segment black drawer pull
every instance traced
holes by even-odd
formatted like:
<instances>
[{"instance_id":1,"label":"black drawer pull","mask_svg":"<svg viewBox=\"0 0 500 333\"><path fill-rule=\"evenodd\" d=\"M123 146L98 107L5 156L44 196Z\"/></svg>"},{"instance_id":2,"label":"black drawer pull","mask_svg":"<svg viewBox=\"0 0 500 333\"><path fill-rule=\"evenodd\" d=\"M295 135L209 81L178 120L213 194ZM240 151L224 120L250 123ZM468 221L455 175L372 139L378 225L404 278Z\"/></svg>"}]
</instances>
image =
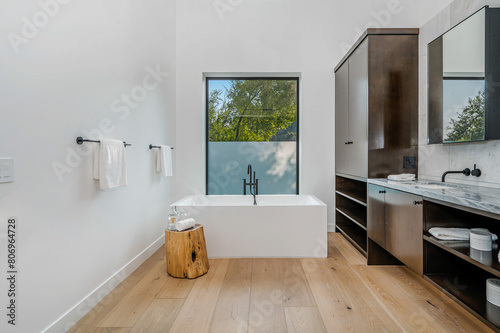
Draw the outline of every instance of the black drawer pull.
<instances>
[{"instance_id":1,"label":"black drawer pull","mask_svg":"<svg viewBox=\"0 0 500 333\"><path fill-rule=\"evenodd\" d=\"M414 201L413 204L416 205L422 205L423 203L423 201Z\"/></svg>"},{"instance_id":2,"label":"black drawer pull","mask_svg":"<svg viewBox=\"0 0 500 333\"><path fill-rule=\"evenodd\" d=\"M387 192L384 190L379 190L379 194L384 194Z\"/></svg>"}]
</instances>

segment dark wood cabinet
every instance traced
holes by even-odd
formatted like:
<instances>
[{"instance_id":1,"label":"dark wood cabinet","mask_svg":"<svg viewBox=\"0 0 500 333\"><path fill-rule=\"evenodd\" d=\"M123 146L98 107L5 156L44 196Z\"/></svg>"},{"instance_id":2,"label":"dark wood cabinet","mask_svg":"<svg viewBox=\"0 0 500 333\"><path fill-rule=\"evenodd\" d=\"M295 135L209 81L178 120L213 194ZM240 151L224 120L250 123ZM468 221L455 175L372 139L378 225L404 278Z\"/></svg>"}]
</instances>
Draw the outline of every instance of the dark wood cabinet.
<instances>
[{"instance_id":1,"label":"dark wood cabinet","mask_svg":"<svg viewBox=\"0 0 500 333\"><path fill-rule=\"evenodd\" d=\"M369 222L367 226L368 233L368 237L378 244L380 247L385 248L386 247L385 226L385 195L386 191L384 187L373 185L369 185L368 188L368 220Z\"/></svg>"},{"instance_id":2,"label":"dark wood cabinet","mask_svg":"<svg viewBox=\"0 0 500 333\"><path fill-rule=\"evenodd\" d=\"M422 197L400 191L394 190L371 184L368 185L368 222L367 227L369 239L377 243L380 248L373 249L376 251L386 251L401 262L420 275L423 275L423 244L422 240L423 226L423 204ZM376 253L368 253L368 257L380 255ZM378 264L387 264L391 262L383 261ZM383 255L383 259L389 256ZM374 259L371 263L375 263Z\"/></svg>"},{"instance_id":3,"label":"dark wood cabinet","mask_svg":"<svg viewBox=\"0 0 500 333\"><path fill-rule=\"evenodd\" d=\"M423 231L423 210L422 197L407 193L390 189L386 189L385 200L385 226L386 244L385 249L414 271L420 275L423 275L423 243L421 238Z\"/></svg>"},{"instance_id":4,"label":"dark wood cabinet","mask_svg":"<svg viewBox=\"0 0 500 333\"><path fill-rule=\"evenodd\" d=\"M357 215L367 215L366 208L367 179L386 177L390 174L409 173L417 174L418 132L418 29L368 29L335 68L335 133L336 183L353 183L364 192L364 206L358 202ZM344 211L336 204L337 212L336 217L337 230L344 234L362 253L366 254L367 244L367 227L356 223L356 217ZM404 163L405 159L414 162L408 167L409 163Z\"/></svg>"},{"instance_id":5,"label":"dark wood cabinet","mask_svg":"<svg viewBox=\"0 0 500 333\"><path fill-rule=\"evenodd\" d=\"M475 228L484 228L495 234L500 235L500 215L475 209L427 199L424 203L424 227L423 231L424 269L424 277L434 285L450 296L466 309L489 326L496 332L500 332L500 322L499 309L486 300L486 280L490 278L500 279L499 247L495 246L492 251L481 251L471 248L469 241L443 241L432 236L428 230L434 227Z\"/></svg>"}]
</instances>

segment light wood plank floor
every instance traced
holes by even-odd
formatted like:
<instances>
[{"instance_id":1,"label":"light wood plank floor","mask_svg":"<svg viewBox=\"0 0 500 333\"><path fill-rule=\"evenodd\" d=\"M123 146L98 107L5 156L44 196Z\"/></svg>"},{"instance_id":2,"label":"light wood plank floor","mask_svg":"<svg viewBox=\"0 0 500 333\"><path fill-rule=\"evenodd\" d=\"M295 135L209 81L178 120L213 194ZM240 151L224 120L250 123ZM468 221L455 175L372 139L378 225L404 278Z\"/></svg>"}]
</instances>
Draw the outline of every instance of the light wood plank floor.
<instances>
[{"instance_id":1,"label":"light wood plank floor","mask_svg":"<svg viewBox=\"0 0 500 333\"><path fill-rule=\"evenodd\" d=\"M164 247L160 249L77 323L68 332L233 332L240 333L267 332L271 333L288 332L490 332L491 330L423 279L402 266L367 266L364 258L340 234L328 233L328 259L210 259L210 271L205 275L193 280L171 278L166 272Z\"/></svg>"}]
</instances>

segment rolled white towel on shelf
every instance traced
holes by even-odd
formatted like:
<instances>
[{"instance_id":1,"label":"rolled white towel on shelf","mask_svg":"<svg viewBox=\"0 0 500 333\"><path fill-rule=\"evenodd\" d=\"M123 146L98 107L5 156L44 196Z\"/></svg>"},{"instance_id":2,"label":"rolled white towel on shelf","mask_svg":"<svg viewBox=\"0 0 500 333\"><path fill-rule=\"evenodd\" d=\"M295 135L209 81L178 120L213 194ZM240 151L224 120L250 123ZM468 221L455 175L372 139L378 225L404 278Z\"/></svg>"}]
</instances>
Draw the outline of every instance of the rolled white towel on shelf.
<instances>
[{"instance_id":1,"label":"rolled white towel on shelf","mask_svg":"<svg viewBox=\"0 0 500 333\"><path fill-rule=\"evenodd\" d=\"M398 174L394 175L389 175L387 178L390 180L409 181L414 180L415 178L415 174Z\"/></svg>"},{"instance_id":2,"label":"rolled white towel on shelf","mask_svg":"<svg viewBox=\"0 0 500 333\"><path fill-rule=\"evenodd\" d=\"M181 231L192 228L195 226L195 220L192 218L187 218L189 219L182 220L176 223L176 229L177 231Z\"/></svg>"},{"instance_id":3,"label":"rolled white towel on shelf","mask_svg":"<svg viewBox=\"0 0 500 333\"><path fill-rule=\"evenodd\" d=\"M429 228L429 233L435 237L440 240L470 240L470 229L464 228L449 228L435 227L430 229ZM495 234L491 234L492 236L492 241L496 241L499 237ZM484 231L489 232L487 229L481 228L475 228L475 230L480 230Z\"/></svg>"},{"instance_id":4,"label":"rolled white towel on shelf","mask_svg":"<svg viewBox=\"0 0 500 333\"><path fill-rule=\"evenodd\" d=\"M436 227L429 229L429 233L435 237L440 240L469 240L470 238L470 230L466 228L447 228Z\"/></svg>"}]
</instances>

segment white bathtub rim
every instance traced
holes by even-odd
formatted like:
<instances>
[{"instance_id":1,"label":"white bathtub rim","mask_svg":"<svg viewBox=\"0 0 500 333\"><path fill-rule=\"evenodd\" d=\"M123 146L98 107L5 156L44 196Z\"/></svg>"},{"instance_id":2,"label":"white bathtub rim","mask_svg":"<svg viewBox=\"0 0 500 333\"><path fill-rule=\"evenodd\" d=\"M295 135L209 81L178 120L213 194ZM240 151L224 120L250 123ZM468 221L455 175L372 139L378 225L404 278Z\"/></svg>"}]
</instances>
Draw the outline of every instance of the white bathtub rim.
<instances>
[{"instance_id":1,"label":"white bathtub rim","mask_svg":"<svg viewBox=\"0 0 500 333\"><path fill-rule=\"evenodd\" d=\"M219 207L243 207L254 206L250 203L252 202L251 195L188 195L184 197L171 204L170 203L170 207L197 207L208 207L212 206ZM286 194L284 195L257 195L257 207L293 207L291 206L300 207L311 207L326 206L326 204L319 199L314 195L305 194L295 195ZM268 198L270 197L283 197L288 198L305 197L310 198L315 203L297 204L285 204L281 203L271 204L265 204L259 205L259 198ZM237 203L237 202L229 204L218 204L216 205L208 203L210 198L214 198L216 197L226 197L224 198L233 197L237 198L240 200L244 197L248 197L248 201L243 204ZM199 200L202 202L194 202L190 199L196 198L207 198L208 200Z\"/></svg>"}]
</instances>

